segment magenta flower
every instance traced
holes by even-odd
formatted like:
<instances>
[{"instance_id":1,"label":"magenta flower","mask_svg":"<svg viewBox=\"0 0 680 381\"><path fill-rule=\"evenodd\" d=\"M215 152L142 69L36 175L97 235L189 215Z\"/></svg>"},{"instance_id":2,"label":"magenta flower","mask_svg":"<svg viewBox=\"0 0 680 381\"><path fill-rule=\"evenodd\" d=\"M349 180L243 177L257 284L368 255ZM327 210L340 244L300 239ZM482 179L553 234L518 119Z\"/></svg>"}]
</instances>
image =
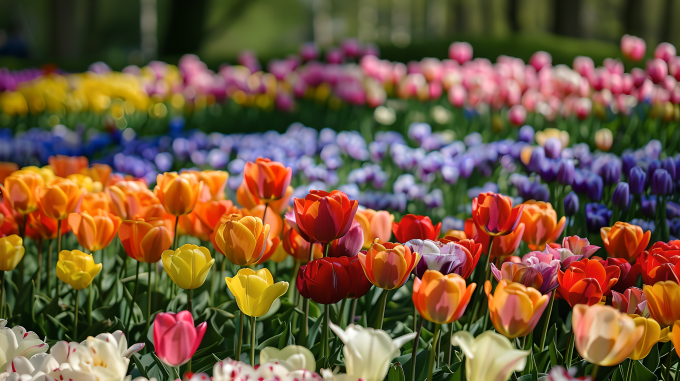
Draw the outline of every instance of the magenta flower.
<instances>
[{"instance_id":1,"label":"magenta flower","mask_svg":"<svg viewBox=\"0 0 680 381\"><path fill-rule=\"evenodd\" d=\"M155 318L153 332L154 345L156 353L161 361L165 364L173 367L180 366L188 362L197 350L201 342L207 328L207 323L204 322L195 327L193 317L189 311L182 311L176 314L174 313L159 313Z\"/></svg>"}]
</instances>

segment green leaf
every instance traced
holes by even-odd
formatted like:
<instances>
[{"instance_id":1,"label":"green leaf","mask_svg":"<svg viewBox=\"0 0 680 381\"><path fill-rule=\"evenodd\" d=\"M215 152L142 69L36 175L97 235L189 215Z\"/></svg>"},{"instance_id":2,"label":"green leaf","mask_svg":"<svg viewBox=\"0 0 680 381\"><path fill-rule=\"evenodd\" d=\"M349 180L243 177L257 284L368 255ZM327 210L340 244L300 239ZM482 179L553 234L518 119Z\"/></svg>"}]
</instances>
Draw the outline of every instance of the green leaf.
<instances>
[{"instance_id":1,"label":"green leaf","mask_svg":"<svg viewBox=\"0 0 680 381\"><path fill-rule=\"evenodd\" d=\"M135 353L131 356L133 361L134 362L136 367L143 377L148 379L148 375L145 368L138 357L139 355Z\"/></svg>"},{"instance_id":2,"label":"green leaf","mask_svg":"<svg viewBox=\"0 0 680 381\"><path fill-rule=\"evenodd\" d=\"M660 361L660 357L659 352L658 345L653 345L651 350L647 357L646 356L643 360L643 364L645 367L653 372L659 367Z\"/></svg>"},{"instance_id":3,"label":"green leaf","mask_svg":"<svg viewBox=\"0 0 680 381\"><path fill-rule=\"evenodd\" d=\"M307 347L310 348L312 347L315 341L317 335L319 331L320 327L321 324L324 319L320 318L317 318L317 319L312 326L309 332L309 334L307 342ZM310 304L310 310L311 308L311 302Z\"/></svg>"},{"instance_id":4,"label":"green leaf","mask_svg":"<svg viewBox=\"0 0 680 381\"><path fill-rule=\"evenodd\" d=\"M287 344L288 336L290 329L290 327L287 322L284 322L283 329L282 333L279 336L279 340L277 346L279 349L283 349Z\"/></svg>"},{"instance_id":5,"label":"green leaf","mask_svg":"<svg viewBox=\"0 0 680 381\"><path fill-rule=\"evenodd\" d=\"M416 379L423 379L418 376L425 370L430 346L426 344L425 348L417 352L416 359ZM396 358L394 361L401 363L406 373L410 375L411 370L411 366L412 354L410 353Z\"/></svg>"},{"instance_id":6,"label":"green leaf","mask_svg":"<svg viewBox=\"0 0 680 381\"><path fill-rule=\"evenodd\" d=\"M537 380L537 378L533 378L535 377L531 374L528 374L517 378L518 380L519 381L533 381Z\"/></svg>"},{"instance_id":7,"label":"green leaf","mask_svg":"<svg viewBox=\"0 0 680 381\"><path fill-rule=\"evenodd\" d=\"M278 344L281 337L281 333L277 335L273 336L265 340L256 347L256 351L260 351L267 347L273 346Z\"/></svg>"},{"instance_id":8,"label":"green leaf","mask_svg":"<svg viewBox=\"0 0 680 381\"><path fill-rule=\"evenodd\" d=\"M639 361L635 361L633 368L633 374L632 379L639 381L656 381L657 379L654 373L647 368Z\"/></svg>"},{"instance_id":9,"label":"green leaf","mask_svg":"<svg viewBox=\"0 0 680 381\"><path fill-rule=\"evenodd\" d=\"M168 370L165 365L165 364L162 363L155 353L152 353L153 358L156 364L159 368L167 380L171 380L169 371Z\"/></svg>"},{"instance_id":10,"label":"green leaf","mask_svg":"<svg viewBox=\"0 0 680 381\"><path fill-rule=\"evenodd\" d=\"M405 381L405 375L402 367L400 363L398 362L391 365L390 368L388 375L388 381Z\"/></svg>"}]
</instances>

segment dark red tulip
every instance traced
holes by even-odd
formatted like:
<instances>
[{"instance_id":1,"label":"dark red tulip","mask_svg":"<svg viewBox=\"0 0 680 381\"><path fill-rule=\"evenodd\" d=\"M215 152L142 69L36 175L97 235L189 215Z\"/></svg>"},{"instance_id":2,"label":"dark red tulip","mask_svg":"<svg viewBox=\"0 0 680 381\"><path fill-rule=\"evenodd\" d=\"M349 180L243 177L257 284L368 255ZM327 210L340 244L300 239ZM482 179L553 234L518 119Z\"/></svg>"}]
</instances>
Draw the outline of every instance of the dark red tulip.
<instances>
[{"instance_id":1,"label":"dark red tulip","mask_svg":"<svg viewBox=\"0 0 680 381\"><path fill-rule=\"evenodd\" d=\"M349 263L347 257L338 258L327 257L318 259L312 261L306 265L300 267L298 274L296 285L298 290L303 297L308 298L319 304L334 304L345 298L349 294L351 284L349 270Z\"/></svg>"},{"instance_id":2,"label":"dark red tulip","mask_svg":"<svg viewBox=\"0 0 680 381\"><path fill-rule=\"evenodd\" d=\"M434 225L429 217L425 216L417 216L412 214L408 214L398 223L393 223L392 230L397 240L401 243L405 243L413 239L418 239L423 240L427 239L432 240L437 240L441 227L441 223Z\"/></svg>"},{"instance_id":3,"label":"dark red tulip","mask_svg":"<svg viewBox=\"0 0 680 381\"><path fill-rule=\"evenodd\" d=\"M321 190L313 190L303 199L294 199L294 210L296 223L303 236L307 236L311 241L323 243L329 243L344 236L350 228L356 212L358 208L358 201L354 200L350 201L348 197L345 193L335 190L329 193Z\"/></svg>"},{"instance_id":4,"label":"dark red tulip","mask_svg":"<svg viewBox=\"0 0 680 381\"><path fill-rule=\"evenodd\" d=\"M680 240L675 240L667 242L657 242L648 250L644 252L636 258L636 265L640 266L642 276L645 284L649 285L653 285L658 282L670 280L680 284Z\"/></svg>"},{"instance_id":5,"label":"dark red tulip","mask_svg":"<svg viewBox=\"0 0 680 381\"><path fill-rule=\"evenodd\" d=\"M350 289L347 296L348 299L357 299L365 295L369 291L372 286L372 284L366 276L358 256L348 258L348 271L350 279Z\"/></svg>"},{"instance_id":6,"label":"dark red tulip","mask_svg":"<svg viewBox=\"0 0 680 381\"><path fill-rule=\"evenodd\" d=\"M606 268L609 266L617 266L620 270L620 275L619 279L612 289L604 294L606 296L610 296L612 290L622 294L629 288L635 286L637 279L641 272L641 266L637 264L631 265L626 259L609 257L605 260L598 261Z\"/></svg>"}]
</instances>

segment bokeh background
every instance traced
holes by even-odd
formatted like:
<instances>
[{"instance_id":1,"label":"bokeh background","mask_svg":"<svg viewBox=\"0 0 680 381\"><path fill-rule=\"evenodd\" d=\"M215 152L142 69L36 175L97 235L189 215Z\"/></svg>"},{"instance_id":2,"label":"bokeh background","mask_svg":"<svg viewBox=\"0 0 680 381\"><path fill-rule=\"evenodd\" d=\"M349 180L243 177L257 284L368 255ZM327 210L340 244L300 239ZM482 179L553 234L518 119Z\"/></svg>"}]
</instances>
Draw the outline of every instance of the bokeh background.
<instances>
[{"instance_id":1,"label":"bokeh background","mask_svg":"<svg viewBox=\"0 0 680 381\"><path fill-rule=\"evenodd\" d=\"M599 65L604 57L620 57L619 42L622 34L632 34L644 38L650 47L664 41L680 45L680 25L675 21L680 15L679 0L190 0L0 0L0 66L15 69L52 63L66 70L81 71L94 61L105 61L115 70L130 64L140 65L156 58L175 64L183 53L196 53L212 68L224 62L233 62L239 51L252 49L263 61L295 52L302 42L313 41L321 48L336 45L346 37L376 44L380 49L382 58L403 61L429 56L445 58L450 41L465 40L475 47L475 56L494 59L501 54L510 54L527 60L535 50L545 50L553 54L553 63L570 63L575 55L590 55Z\"/></svg>"}]
</instances>

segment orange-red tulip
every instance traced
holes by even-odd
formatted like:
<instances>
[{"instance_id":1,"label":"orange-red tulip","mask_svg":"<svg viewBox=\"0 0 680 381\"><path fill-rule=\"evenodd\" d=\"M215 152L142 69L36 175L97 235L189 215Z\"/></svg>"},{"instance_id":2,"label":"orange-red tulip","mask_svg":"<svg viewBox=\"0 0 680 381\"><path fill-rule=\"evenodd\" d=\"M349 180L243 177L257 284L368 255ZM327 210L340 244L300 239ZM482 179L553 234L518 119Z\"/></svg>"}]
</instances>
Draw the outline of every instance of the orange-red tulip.
<instances>
[{"instance_id":1,"label":"orange-red tulip","mask_svg":"<svg viewBox=\"0 0 680 381\"><path fill-rule=\"evenodd\" d=\"M105 190L110 202L110 208L112 212L124 220L133 219L134 217L143 213L144 208L160 203L155 194L148 189L145 183L137 181L119 181Z\"/></svg>"},{"instance_id":2,"label":"orange-red tulip","mask_svg":"<svg viewBox=\"0 0 680 381\"><path fill-rule=\"evenodd\" d=\"M376 286L386 290L390 290L398 288L405 284L414 268L420 259L420 253L412 253L410 249L404 245L387 242L382 244L378 243L374 243L365 254L361 252L358 255L367 278Z\"/></svg>"},{"instance_id":3,"label":"orange-red tulip","mask_svg":"<svg viewBox=\"0 0 680 381\"><path fill-rule=\"evenodd\" d=\"M146 263L157 263L161 258L163 251L169 249L172 244L171 234L165 226L162 220L154 219L145 222L141 217L134 220L128 220L123 222L120 226L118 234L124 249L130 257L138 261Z\"/></svg>"},{"instance_id":4,"label":"orange-red tulip","mask_svg":"<svg viewBox=\"0 0 680 381\"><path fill-rule=\"evenodd\" d=\"M23 215L36 211L38 208L38 201L37 199L39 188L44 185L42 177L34 172L24 170L20 170L13 173L9 176L5 178L3 192L3 197L10 202L14 209Z\"/></svg>"},{"instance_id":5,"label":"orange-red tulip","mask_svg":"<svg viewBox=\"0 0 680 381\"><path fill-rule=\"evenodd\" d=\"M221 223L226 221L222 221L222 219L227 217L232 214L242 214L240 210L229 200L223 200L215 201L202 202L198 201L193 211L203 223L209 227L211 231L215 230L219 225Z\"/></svg>"},{"instance_id":6,"label":"orange-red tulip","mask_svg":"<svg viewBox=\"0 0 680 381\"><path fill-rule=\"evenodd\" d=\"M91 252L101 250L109 245L117 233L121 222L120 218L109 212L101 209L88 212L76 213L71 213L68 218L68 224L76 237L79 244Z\"/></svg>"},{"instance_id":7,"label":"orange-red tulip","mask_svg":"<svg viewBox=\"0 0 680 381\"><path fill-rule=\"evenodd\" d=\"M269 159L263 158L257 158L255 163L247 162L243 171L244 177L244 181L247 185L251 193L255 195L266 203L272 201L280 199L284 196L290 183L292 175L292 169L289 167L285 167L282 163L274 162Z\"/></svg>"},{"instance_id":8,"label":"orange-red tulip","mask_svg":"<svg viewBox=\"0 0 680 381\"><path fill-rule=\"evenodd\" d=\"M216 201L225 199L224 190L229 177L229 173L225 171L213 170L207 170L203 171L199 171L193 172L199 180L204 183L201 197L201 201L206 202L211 200Z\"/></svg>"},{"instance_id":9,"label":"orange-red tulip","mask_svg":"<svg viewBox=\"0 0 680 381\"><path fill-rule=\"evenodd\" d=\"M179 217L178 219L177 234L181 236L186 235L195 237L202 241L209 241L211 231L210 227L203 223L201 219L193 212Z\"/></svg>"},{"instance_id":10,"label":"orange-red tulip","mask_svg":"<svg viewBox=\"0 0 680 381\"><path fill-rule=\"evenodd\" d=\"M521 244L525 229L525 225L523 223L519 223L515 229L509 234L502 236L495 236L491 250L491 257L495 258L508 256L514 254L519 246ZM465 222L465 233L467 237L482 245L482 253L488 253L489 247L490 236L480 229L478 229L471 218L468 218Z\"/></svg>"},{"instance_id":11,"label":"orange-red tulip","mask_svg":"<svg viewBox=\"0 0 680 381\"><path fill-rule=\"evenodd\" d=\"M85 189L81 188L75 183L67 179L57 178L40 190L38 200L39 206L41 210L46 216L59 220L66 219L70 213L77 212L83 197L85 193Z\"/></svg>"},{"instance_id":12,"label":"orange-red tulip","mask_svg":"<svg viewBox=\"0 0 680 381\"><path fill-rule=\"evenodd\" d=\"M472 210L472 216L477 228L492 236L501 236L509 234L514 231L519 223L524 205L520 205L514 208L512 207L512 203L509 197L491 192L481 193L477 198L473 199Z\"/></svg>"},{"instance_id":13,"label":"orange-red tulip","mask_svg":"<svg viewBox=\"0 0 680 381\"><path fill-rule=\"evenodd\" d=\"M98 193L86 193L83 197L80 209L83 211L92 211L97 209L110 210L109 197L103 192Z\"/></svg>"},{"instance_id":14,"label":"orange-red tulip","mask_svg":"<svg viewBox=\"0 0 680 381\"><path fill-rule=\"evenodd\" d=\"M597 259L583 259L580 261L572 262L564 272L560 270L558 274L558 280L560 285L558 288L559 296L566 300L572 307L578 304L594 305L600 302L604 293L605 293L617 282L620 275L620 269L616 266L610 266L604 267Z\"/></svg>"},{"instance_id":15,"label":"orange-red tulip","mask_svg":"<svg viewBox=\"0 0 680 381\"><path fill-rule=\"evenodd\" d=\"M186 215L192 211L201 193L203 182L199 181L195 175L191 173L186 173L178 174L175 172L166 172L165 174L157 176L157 184L154 191L160 202L170 214L177 216Z\"/></svg>"},{"instance_id":16,"label":"orange-red tulip","mask_svg":"<svg viewBox=\"0 0 680 381\"><path fill-rule=\"evenodd\" d=\"M562 217L558 223L556 213L551 204L541 201L536 201L532 200L524 203L523 211L520 220L525 226L523 237L523 241L527 243L530 250L535 251L542 251L547 243L555 242L560 236L564 228L566 218Z\"/></svg>"},{"instance_id":17,"label":"orange-red tulip","mask_svg":"<svg viewBox=\"0 0 680 381\"><path fill-rule=\"evenodd\" d=\"M330 193L319 190L313 190L303 199L294 199L294 205L295 219L300 230L315 242L328 243L345 235L351 226L356 212L358 208L358 200L350 201L345 193L335 190Z\"/></svg>"},{"instance_id":18,"label":"orange-red tulip","mask_svg":"<svg viewBox=\"0 0 680 381\"><path fill-rule=\"evenodd\" d=\"M360 224L364 234L364 239L363 248L367 249L374 242L376 238L381 242L385 242L389 241L392 233L392 224L394 221L394 215L386 211L377 211L370 209L358 209L355 215L354 220Z\"/></svg>"},{"instance_id":19,"label":"orange-red tulip","mask_svg":"<svg viewBox=\"0 0 680 381\"><path fill-rule=\"evenodd\" d=\"M28 218L26 233L28 236L35 240L44 239L56 239L58 231L58 221L45 215L39 210L31 213L27 216ZM62 234L67 234L70 230L69 224L62 224Z\"/></svg>"},{"instance_id":20,"label":"orange-red tulip","mask_svg":"<svg viewBox=\"0 0 680 381\"><path fill-rule=\"evenodd\" d=\"M611 227L603 227L600 231L604 245L609 255L616 258L622 258L631 262L646 249L651 237L651 233L649 230L645 232L638 226L629 224L625 222L618 221Z\"/></svg>"},{"instance_id":21,"label":"orange-red tulip","mask_svg":"<svg viewBox=\"0 0 680 381\"><path fill-rule=\"evenodd\" d=\"M491 320L495 328L498 332L511 339L519 337L524 337L534 330L543 312L547 306L551 294L543 295L534 288L525 286L519 283L509 282L502 280L499 282L494 293L491 293L491 282L487 280L485 284L485 292L488 298L488 306Z\"/></svg>"},{"instance_id":22,"label":"orange-red tulip","mask_svg":"<svg viewBox=\"0 0 680 381\"><path fill-rule=\"evenodd\" d=\"M96 163L90 167L81 169L80 173L89 177L95 182L100 182L105 188L108 184L108 182L112 172L112 168L108 165L104 164Z\"/></svg>"},{"instance_id":23,"label":"orange-red tulip","mask_svg":"<svg viewBox=\"0 0 680 381\"><path fill-rule=\"evenodd\" d=\"M11 209L4 203L0 203L0 236L7 236L19 233L19 229L17 221L17 218L20 218L15 211Z\"/></svg>"},{"instance_id":24,"label":"orange-red tulip","mask_svg":"<svg viewBox=\"0 0 680 381\"><path fill-rule=\"evenodd\" d=\"M428 270L423 275L422 280L416 277L413 284L413 290L412 299L415 307L423 318L437 324L447 324L457 320L463 315L476 287L475 282L466 287L466 282L462 277L455 273L444 275L438 271Z\"/></svg>"},{"instance_id":25,"label":"orange-red tulip","mask_svg":"<svg viewBox=\"0 0 680 381\"><path fill-rule=\"evenodd\" d=\"M239 205L246 209L251 209L259 205L264 205L264 201L252 193L245 182L245 181L237 188L236 199ZM286 211L289 205L290 198L293 192L293 187L289 186L281 199L269 202L268 206L275 214L280 214Z\"/></svg>"},{"instance_id":26,"label":"orange-red tulip","mask_svg":"<svg viewBox=\"0 0 680 381\"><path fill-rule=\"evenodd\" d=\"M66 177L70 175L80 173L82 169L87 168L88 164L88 158L81 156L73 156L56 155L48 158L49 163L57 177Z\"/></svg>"},{"instance_id":27,"label":"orange-red tulip","mask_svg":"<svg viewBox=\"0 0 680 381\"><path fill-rule=\"evenodd\" d=\"M294 258L294 259L302 264L305 264L309 262L310 250L310 243L307 241L298 233L294 229L290 228L283 234L283 248L285 252ZM323 258L322 245L318 243L313 243L313 259Z\"/></svg>"}]
</instances>

